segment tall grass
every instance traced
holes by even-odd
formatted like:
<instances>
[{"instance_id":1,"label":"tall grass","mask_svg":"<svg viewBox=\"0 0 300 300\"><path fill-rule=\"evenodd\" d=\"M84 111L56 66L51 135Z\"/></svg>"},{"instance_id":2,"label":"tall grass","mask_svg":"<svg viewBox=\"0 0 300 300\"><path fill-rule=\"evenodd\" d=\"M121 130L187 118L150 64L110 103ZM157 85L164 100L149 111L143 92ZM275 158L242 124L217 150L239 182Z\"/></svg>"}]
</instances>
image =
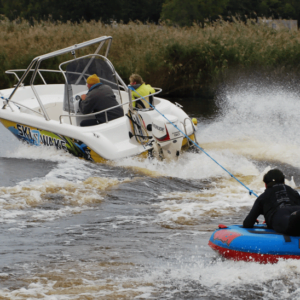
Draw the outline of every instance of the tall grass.
<instances>
[{"instance_id":1,"label":"tall grass","mask_svg":"<svg viewBox=\"0 0 300 300\"><path fill-rule=\"evenodd\" d=\"M175 94L179 93L184 94L201 89L214 87L214 84L228 72L237 69L266 68L273 70L284 67L295 72L299 71L300 53L300 35L298 31L278 30L256 24L250 21L246 24L237 21L232 23L221 21L202 28L196 25L189 28L177 28L160 25L132 23L125 25L119 24L115 29L100 22L84 22L80 24L54 24L50 22L36 23L34 28L24 21L18 23L1 20L0 25L0 38L1 42L0 57L0 88L10 87L15 81L12 76L4 74L5 69L26 68L34 57L78 43L104 35L113 36L113 41L109 56L116 69L126 83L131 73L139 73L145 81L153 86L162 87L166 92ZM57 69L58 61L54 60L48 64ZM53 78L54 82L62 78Z\"/></svg>"}]
</instances>

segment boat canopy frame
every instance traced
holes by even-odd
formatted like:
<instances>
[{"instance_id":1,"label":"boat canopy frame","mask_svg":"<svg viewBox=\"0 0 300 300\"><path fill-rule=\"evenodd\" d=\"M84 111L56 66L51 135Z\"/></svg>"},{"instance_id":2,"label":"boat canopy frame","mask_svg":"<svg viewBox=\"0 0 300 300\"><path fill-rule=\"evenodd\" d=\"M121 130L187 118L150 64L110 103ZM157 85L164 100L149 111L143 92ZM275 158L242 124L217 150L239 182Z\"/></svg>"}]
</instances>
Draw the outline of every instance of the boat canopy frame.
<instances>
[{"instance_id":1,"label":"boat canopy frame","mask_svg":"<svg viewBox=\"0 0 300 300\"><path fill-rule=\"evenodd\" d=\"M69 47L36 57L32 60L27 69L8 70L4 73L10 74L14 74L19 80L14 89L8 98L6 100L8 101L3 105L2 110L9 106L13 112L13 110L9 103L20 86L24 86L23 82L30 72L34 72L33 73L30 80L30 85L35 96L43 113L45 119L49 121L50 119L46 110L35 88L34 82L38 73L44 84L48 85L40 72L55 72L62 73L66 81L65 71L61 70L61 65L65 63L60 64L60 70L40 69L39 68L42 61L65 54L70 53L74 56L76 61L76 51L83 48L96 44L100 44L99 45L94 53L87 56L100 56L106 60L109 64L113 68L117 85L121 85L124 90L128 92L128 88L122 79L115 70L111 62L107 58L111 46L112 40L112 36L103 36L82 43L73 45ZM107 45L106 50L104 56L98 54L99 52L106 43ZM20 79L15 72L24 71ZM78 59L82 58L84 56L80 56ZM70 110L69 113L70 116Z\"/></svg>"},{"instance_id":2,"label":"boat canopy frame","mask_svg":"<svg viewBox=\"0 0 300 300\"><path fill-rule=\"evenodd\" d=\"M118 80L117 73L113 65L108 58L102 55L96 54L89 54L87 55L76 58L63 62L59 65L59 69L63 75L66 83L65 86L65 93L63 102L64 107L64 111L68 111L69 117L72 113L76 113L74 109L74 105L73 88L76 86L82 87L83 81L86 88L86 78L96 72L97 75L102 83L107 84L117 91L120 98L120 102L118 106L123 103L119 85ZM74 68L73 64L77 69L79 66L79 70L70 69L68 71L68 67L72 66ZM63 70L63 66L66 66L66 71ZM80 66L80 61L84 62ZM71 117L70 118L70 124L72 124ZM88 69L93 66L92 70ZM67 97L67 100L64 98Z\"/></svg>"}]
</instances>

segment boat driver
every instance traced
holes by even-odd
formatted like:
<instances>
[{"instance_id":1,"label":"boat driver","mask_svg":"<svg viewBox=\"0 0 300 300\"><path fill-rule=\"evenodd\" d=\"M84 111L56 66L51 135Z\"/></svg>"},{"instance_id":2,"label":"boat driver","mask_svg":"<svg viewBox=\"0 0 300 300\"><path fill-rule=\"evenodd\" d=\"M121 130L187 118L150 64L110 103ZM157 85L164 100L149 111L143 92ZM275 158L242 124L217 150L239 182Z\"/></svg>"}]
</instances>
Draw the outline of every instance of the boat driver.
<instances>
[{"instance_id":1,"label":"boat driver","mask_svg":"<svg viewBox=\"0 0 300 300\"><path fill-rule=\"evenodd\" d=\"M243 222L243 228L252 228L255 223L258 216L262 214L265 218L266 223L268 228L273 229L279 233L295 236L300 235L300 196L298 192L285 184L285 176L279 169L273 169L264 175L263 180L266 187L266 191L257 198L250 212Z\"/></svg>"},{"instance_id":2,"label":"boat driver","mask_svg":"<svg viewBox=\"0 0 300 300\"><path fill-rule=\"evenodd\" d=\"M136 74L132 74L129 78L130 84L136 91L132 91L132 100L139 99L142 95L152 106L153 104L153 96L147 97L150 93L151 94L155 93L155 91L151 86L151 85L145 83L140 75ZM135 107L141 109L150 108L150 106L147 102L142 99L139 100L135 101L132 103L134 108Z\"/></svg>"},{"instance_id":3,"label":"boat driver","mask_svg":"<svg viewBox=\"0 0 300 300\"><path fill-rule=\"evenodd\" d=\"M88 93L81 95L81 98L79 102L79 107L82 114L88 114L104 110L108 108L113 107L119 105L111 87L100 82L100 79L95 73L87 78ZM91 126L100 124L106 122L105 112L95 115L95 118L81 121L80 126ZM119 106L113 109L107 111L107 119L108 121L116 119L120 117L124 116L123 108Z\"/></svg>"}]
</instances>

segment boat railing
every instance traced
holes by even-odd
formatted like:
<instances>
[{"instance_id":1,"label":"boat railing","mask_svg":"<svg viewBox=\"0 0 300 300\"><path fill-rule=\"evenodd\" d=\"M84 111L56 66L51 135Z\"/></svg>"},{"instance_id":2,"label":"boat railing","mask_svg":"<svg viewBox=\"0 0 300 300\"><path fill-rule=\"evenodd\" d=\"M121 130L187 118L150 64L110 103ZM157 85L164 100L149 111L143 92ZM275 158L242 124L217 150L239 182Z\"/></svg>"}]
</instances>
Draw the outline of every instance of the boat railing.
<instances>
[{"instance_id":1,"label":"boat railing","mask_svg":"<svg viewBox=\"0 0 300 300\"><path fill-rule=\"evenodd\" d=\"M47 85L47 83L43 76L42 76L41 72L52 72L61 73L61 71L59 70L43 69L39 69L37 73L38 73L44 84ZM10 74L15 75L15 76L19 82L20 80L20 79L16 72L24 72L28 70L26 69L14 69L13 70L9 70L5 71L6 74ZM29 72L31 72L35 71L35 69L30 69Z\"/></svg>"},{"instance_id":2,"label":"boat railing","mask_svg":"<svg viewBox=\"0 0 300 300\"><path fill-rule=\"evenodd\" d=\"M109 108L104 110L93 113L87 114L76 114L72 115L70 114L60 115L59 117L59 121L61 125L62 123L62 118L65 117L72 118L76 117L74 118L81 116L79 117L86 116L93 116L98 114L105 113L106 124L107 123L109 122L107 116L107 111L123 106L129 103L130 102L126 102Z\"/></svg>"},{"instance_id":3,"label":"boat railing","mask_svg":"<svg viewBox=\"0 0 300 300\"><path fill-rule=\"evenodd\" d=\"M66 72L65 71L49 69L38 69L38 73L44 85L48 85L45 79L42 75L41 72L48 72L60 73L60 74L64 72ZM8 74L14 75L17 79L19 81L20 79L18 75L17 76L17 72L24 72L28 70L26 69L14 69L10 70L6 70L5 73ZM14 101L10 100L13 103L17 106L20 106L24 108L32 111L43 116L43 114L31 108ZM80 72L76 72L68 71L69 74L73 74L76 75L81 74ZM108 81L107 80L101 77L100 79L104 82ZM124 90L124 88L122 85L118 87L121 89ZM31 72L35 71L35 69L30 69L29 72Z\"/></svg>"},{"instance_id":4,"label":"boat railing","mask_svg":"<svg viewBox=\"0 0 300 300\"><path fill-rule=\"evenodd\" d=\"M190 118L185 118L183 123L182 124L184 128L185 134L187 137L188 135L188 133L186 127L187 126L186 121L189 121L191 124L193 131L194 139L197 144L198 144L197 140L196 139L195 128L193 122ZM187 139L188 144L188 148L189 147L193 145L190 141L190 140Z\"/></svg>"},{"instance_id":5,"label":"boat railing","mask_svg":"<svg viewBox=\"0 0 300 300\"><path fill-rule=\"evenodd\" d=\"M40 69L39 68L38 73L44 84L45 85L47 85L47 83L43 76L42 76L41 72L52 72L61 73L66 71L55 70L49 69ZM12 70L8 70L4 72L7 74L15 75L15 76L19 82L19 77L16 72L24 72L27 70L25 69L14 69ZM73 74L76 75L81 74L80 72L76 72L68 71L69 74ZM105 79L105 78L100 77L101 81L104 82L110 83L110 81ZM125 88L121 85L120 84L120 89L125 90ZM35 71L34 69L30 69L32 70L28 70L31 72Z\"/></svg>"},{"instance_id":6,"label":"boat railing","mask_svg":"<svg viewBox=\"0 0 300 300\"><path fill-rule=\"evenodd\" d=\"M10 95L7 99L7 102L3 105L2 109L6 109L9 104L9 102L12 98L20 86L24 85L24 81L33 68L33 74L30 80L30 85L35 96L40 106L46 120L50 120L47 112L41 100L37 91L34 86L34 84L37 74L41 75L40 70L40 66L43 61L51 58L65 54L70 53L76 58L76 51L81 49L95 44L99 44L97 48L94 53L94 55L97 55L103 46L107 45L105 53L105 57L107 57L111 44L112 40L112 36L103 36L94 39L59 50L51 52L50 53L35 57L31 62L28 67L23 73L21 77L13 90ZM58 72L60 71L54 70L46 70L46 72ZM16 75L15 70L10 70L7 72L12 72L12 74ZM42 81L46 84L44 77Z\"/></svg>"},{"instance_id":7,"label":"boat railing","mask_svg":"<svg viewBox=\"0 0 300 300\"><path fill-rule=\"evenodd\" d=\"M29 110L33 112L42 115L40 116L45 116L40 112L26 106L14 101L9 101L11 102L16 106L19 108L22 107Z\"/></svg>"},{"instance_id":8,"label":"boat railing","mask_svg":"<svg viewBox=\"0 0 300 300\"><path fill-rule=\"evenodd\" d=\"M72 115L70 114L60 115L59 117L59 121L61 125L62 123L62 119L63 117L74 118L81 116L79 117L85 116L83 117L89 116L93 116L98 114L105 113L105 115L106 123L110 122L109 121L107 117L107 113L108 111L116 108L121 107L127 104L129 105L130 103L135 102L144 98L145 97L139 97L141 98L134 99L134 100L123 103L120 104L106 109L104 110L93 113L87 114L79 114L81 115L76 114ZM156 95L162 91L162 89L158 88L152 88L157 92L147 95L147 97Z\"/></svg>"},{"instance_id":9,"label":"boat railing","mask_svg":"<svg viewBox=\"0 0 300 300\"><path fill-rule=\"evenodd\" d=\"M59 121L61 125L62 123L62 118L65 117L69 117L71 125L72 123L71 118L75 118L79 116L93 116L101 113L105 113L105 119L107 124L109 121L107 115L107 111L114 109L118 107L121 107L127 104L130 106L132 105L132 102L135 102L139 100L142 100L146 97L140 97L131 101L131 93L129 93L130 101L123 103L120 104L116 106L97 112L89 114L79 115L75 114L75 115L68 114L62 115L59 116ZM20 81L20 80L16 72L26 72L24 71L30 72L37 71L34 69L12 69L14 70L9 70L5 71L6 74L10 74L15 75L18 81ZM42 76L41 72L52 72L61 73L65 72L61 70L43 69L38 69L37 72L45 85L47 85L47 83L43 76ZM17 106L20 106L43 116L43 114L33 109L26 106L10 100L13 103ZM156 95L162 91L162 89L158 88L154 88L155 92L151 94L147 95L147 97ZM77 74L79 72L68 72L71 73Z\"/></svg>"}]
</instances>

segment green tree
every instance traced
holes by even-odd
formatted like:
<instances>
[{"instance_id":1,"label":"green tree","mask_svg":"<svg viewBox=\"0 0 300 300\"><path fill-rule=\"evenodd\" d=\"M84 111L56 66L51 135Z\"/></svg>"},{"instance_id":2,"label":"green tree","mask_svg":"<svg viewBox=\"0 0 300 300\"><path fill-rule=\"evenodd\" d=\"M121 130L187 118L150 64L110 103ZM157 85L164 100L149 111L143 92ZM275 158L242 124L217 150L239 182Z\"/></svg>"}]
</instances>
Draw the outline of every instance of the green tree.
<instances>
[{"instance_id":1,"label":"green tree","mask_svg":"<svg viewBox=\"0 0 300 300\"><path fill-rule=\"evenodd\" d=\"M261 0L251 0L253 1L245 0L229 0L229 1L224 11L223 16L224 18L231 17L239 17L243 19L246 18L245 15L248 18L253 18L257 16L258 8L258 7L261 2Z\"/></svg>"},{"instance_id":2,"label":"green tree","mask_svg":"<svg viewBox=\"0 0 300 300\"><path fill-rule=\"evenodd\" d=\"M158 22L160 18L160 15L162 7L164 0L120 0L122 1L120 5L120 13L118 19L122 20L126 23L131 20L139 20L143 22L149 21L152 22Z\"/></svg>"},{"instance_id":3,"label":"green tree","mask_svg":"<svg viewBox=\"0 0 300 300\"><path fill-rule=\"evenodd\" d=\"M269 18L270 17L277 19L279 18L286 19L296 19L300 21L300 0L251 0L253 1L245 0L229 0L227 7L224 11L223 16L225 18L228 16L235 16L240 17L243 19L248 18L265 17Z\"/></svg>"},{"instance_id":4,"label":"green tree","mask_svg":"<svg viewBox=\"0 0 300 300\"><path fill-rule=\"evenodd\" d=\"M258 6L257 10L259 16L271 17L278 18L279 16L280 7L282 6L282 1L278 0L263 0Z\"/></svg>"},{"instance_id":5,"label":"green tree","mask_svg":"<svg viewBox=\"0 0 300 300\"><path fill-rule=\"evenodd\" d=\"M297 19L299 25L300 19L300 1L298 0L283 0L282 3L282 5L279 12L280 13L282 18L285 19Z\"/></svg>"},{"instance_id":6,"label":"green tree","mask_svg":"<svg viewBox=\"0 0 300 300\"><path fill-rule=\"evenodd\" d=\"M24 4L24 1L22 0L13 0L9 1L3 1L2 6L2 12L11 20L13 20L19 17L22 11L22 8Z\"/></svg>"},{"instance_id":7,"label":"green tree","mask_svg":"<svg viewBox=\"0 0 300 300\"><path fill-rule=\"evenodd\" d=\"M119 21L124 20L126 24L130 20L151 21L158 22L162 6L163 0L98 0L94 2L83 0L45 0L41 1L31 0L0 0L0 12L6 15L11 20L19 18L23 18L27 20L37 20L48 19L50 15L53 20L59 20L63 22L69 21L74 22L79 22L83 20L89 21L94 20L101 20L106 23L112 19Z\"/></svg>"},{"instance_id":8,"label":"green tree","mask_svg":"<svg viewBox=\"0 0 300 300\"><path fill-rule=\"evenodd\" d=\"M193 22L199 22L204 24L205 19L213 20L223 13L229 0L188 0L184 1L180 0L167 0L163 5L161 15L161 20L169 20L181 26L189 26L193 24Z\"/></svg>"}]
</instances>

